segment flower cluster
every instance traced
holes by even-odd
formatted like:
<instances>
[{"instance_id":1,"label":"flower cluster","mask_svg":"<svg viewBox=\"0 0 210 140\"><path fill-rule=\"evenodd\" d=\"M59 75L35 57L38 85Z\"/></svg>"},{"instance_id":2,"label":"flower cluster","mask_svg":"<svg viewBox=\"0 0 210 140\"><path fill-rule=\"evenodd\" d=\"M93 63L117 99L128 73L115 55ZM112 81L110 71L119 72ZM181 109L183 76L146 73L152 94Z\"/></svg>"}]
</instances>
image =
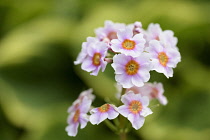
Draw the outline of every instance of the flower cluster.
<instances>
[{"instance_id":1,"label":"flower cluster","mask_svg":"<svg viewBox=\"0 0 210 140\"><path fill-rule=\"evenodd\" d=\"M109 120L116 119L123 117L127 118L131 123L133 128L139 129L143 126L146 116L152 114L152 110L148 107L151 100L156 99L163 105L167 104L167 99L163 94L164 91L162 83L152 83L148 82L150 78L150 71L154 70L159 73L163 73L168 78L173 76L173 70L181 60L181 56L177 46L177 39L174 35L173 31L169 30L162 30L159 24L155 24L151 23L146 30L142 28L141 22L136 22L132 24L115 23L111 21L105 21L105 25L95 30L96 37L88 37L86 41L82 45L82 49L75 62L75 65L80 64L82 69L88 72L92 75L97 76L100 70L104 72L108 63L110 63L115 72L115 79L118 86L119 92L117 96L121 103L119 104L114 104L106 103L102 106L91 109L91 104L95 97L92 93L92 89L82 92L78 98L68 110L70 114L68 118L68 126L65 128L69 136L76 136L79 123L83 129L89 120L94 125L100 123L108 118ZM118 124L114 124L110 123L118 129Z\"/></svg>"}]
</instances>

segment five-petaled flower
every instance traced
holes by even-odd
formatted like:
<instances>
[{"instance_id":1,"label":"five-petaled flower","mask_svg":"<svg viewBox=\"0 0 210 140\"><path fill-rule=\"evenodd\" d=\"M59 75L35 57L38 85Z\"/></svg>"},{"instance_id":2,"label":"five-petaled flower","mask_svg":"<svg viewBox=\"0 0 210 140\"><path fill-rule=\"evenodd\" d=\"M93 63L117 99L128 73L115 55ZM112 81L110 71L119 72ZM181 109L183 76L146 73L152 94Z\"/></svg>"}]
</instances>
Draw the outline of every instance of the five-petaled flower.
<instances>
[{"instance_id":1,"label":"five-petaled flower","mask_svg":"<svg viewBox=\"0 0 210 140\"><path fill-rule=\"evenodd\" d=\"M115 119L119 114L116 107L114 105L110 104L105 104L100 107L96 108L95 108L90 111L91 115L90 118L90 122L93 124L98 124L102 122L103 121L108 118L108 119L112 120L110 119Z\"/></svg>"},{"instance_id":2,"label":"five-petaled flower","mask_svg":"<svg viewBox=\"0 0 210 140\"><path fill-rule=\"evenodd\" d=\"M123 54L119 54L114 56L113 61L112 67L114 68L115 72L115 78L118 83L124 87L122 88L131 88L132 86L136 86L140 87L144 85L144 82L146 82L149 80L150 76L149 72L150 70L150 62L149 57L147 53L142 53L142 55L138 57L134 58L130 56L127 56Z\"/></svg>"},{"instance_id":3,"label":"five-petaled flower","mask_svg":"<svg viewBox=\"0 0 210 140\"><path fill-rule=\"evenodd\" d=\"M173 76L173 69L171 68L175 68L177 64L177 63L181 61L181 57L179 51L176 49L171 47L165 46L160 42L156 40L153 40L152 42L151 40L148 48L148 52L149 52L151 56L150 59L152 60L151 63L152 67L151 68L152 70L156 70L157 72L162 73L168 78Z\"/></svg>"},{"instance_id":4,"label":"five-petaled flower","mask_svg":"<svg viewBox=\"0 0 210 140\"><path fill-rule=\"evenodd\" d=\"M89 90L82 91L79 96L72 104L68 109L68 113L74 112L79 106L79 105L83 100L84 97L86 97L92 101L95 99L95 95L92 94L93 90L94 89L87 89Z\"/></svg>"},{"instance_id":5,"label":"five-petaled flower","mask_svg":"<svg viewBox=\"0 0 210 140\"><path fill-rule=\"evenodd\" d=\"M139 129L143 126L145 119L145 117L153 113L152 112L147 106L149 105L149 98L145 96L142 97L141 94L136 94L131 91L122 96L121 101L125 104L119 107L118 108L119 113L125 117L129 118L128 119L131 123L134 129Z\"/></svg>"},{"instance_id":6,"label":"five-petaled flower","mask_svg":"<svg viewBox=\"0 0 210 140\"><path fill-rule=\"evenodd\" d=\"M92 100L87 97L85 97L77 104L76 105L76 106L72 111L68 117L67 121L68 125L65 130L66 130L69 136L76 136L77 132L78 132L78 128L79 124L81 129L85 127L86 126L88 121L89 121L88 116L87 114L90 108L92 101Z\"/></svg>"},{"instance_id":7,"label":"five-petaled flower","mask_svg":"<svg viewBox=\"0 0 210 140\"><path fill-rule=\"evenodd\" d=\"M130 88L126 90L126 92L131 91L132 91L136 94L141 94L143 96L147 96L150 100L157 99L162 105L166 105L168 103L167 98L163 95L164 91L162 83L158 83L154 82L155 83L145 83L144 86L140 87L136 87L136 86Z\"/></svg>"},{"instance_id":8,"label":"five-petaled flower","mask_svg":"<svg viewBox=\"0 0 210 140\"><path fill-rule=\"evenodd\" d=\"M97 28L95 31L97 37L101 40L108 43L109 42L113 39L116 39L117 37L117 33L119 29L125 28L125 24L119 23L115 23L111 21L107 20L106 22L105 20L105 26L103 27Z\"/></svg>"},{"instance_id":9,"label":"five-petaled flower","mask_svg":"<svg viewBox=\"0 0 210 140\"><path fill-rule=\"evenodd\" d=\"M102 69L102 71L104 71L106 67L107 62L105 61L104 60L107 53L108 47L107 49L107 44L103 42L101 42L97 41L99 42L90 43L88 47L87 48L87 55L85 59L83 61L81 67L82 69L87 71L88 72L92 72L91 75L97 76L100 69Z\"/></svg>"},{"instance_id":10,"label":"five-petaled flower","mask_svg":"<svg viewBox=\"0 0 210 140\"><path fill-rule=\"evenodd\" d=\"M144 38L142 33L137 34L133 36L133 29L128 27L125 27L127 28L121 30L117 32L117 37L119 38L111 40L111 49L115 52L119 52L123 54L128 55L135 57L140 56L141 54L144 50L145 44L146 42Z\"/></svg>"}]
</instances>

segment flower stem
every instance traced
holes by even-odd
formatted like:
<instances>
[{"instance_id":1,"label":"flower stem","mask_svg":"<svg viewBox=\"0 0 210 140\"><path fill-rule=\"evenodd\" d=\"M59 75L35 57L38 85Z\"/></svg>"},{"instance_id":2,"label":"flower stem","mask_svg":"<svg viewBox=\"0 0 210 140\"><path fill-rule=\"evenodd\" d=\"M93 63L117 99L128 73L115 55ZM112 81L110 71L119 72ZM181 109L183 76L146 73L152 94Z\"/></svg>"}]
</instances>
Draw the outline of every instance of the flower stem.
<instances>
[{"instance_id":1,"label":"flower stem","mask_svg":"<svg viewBox=\"0 0 210 140\"><path fill-rule=\"evenodd\" d=\"M119 117L119 123L120 121L119 127L119 131L120 129L119 134L120 140L126 140L127 136L126 138L126 130L125 132L126 128L125 130L126 125L125 125L127 120L125 118L125 116L124 118L121 114ZM125 94L126 90L126 88L122 88L121 95L121 96ZM122 102L121 103L122 105Z\"/></svg>"},{"instance_id":2,"label":"flower stem","mask_svg":"<svg viewBox=\"0 0 210 140\"><path fill-rule=\"evenodd\" d=\"M106 119L105 122L105 123L112 131L117 132L117 129L115 125L110 122L110 121Z\"/></svg>"},{"instance_id":3,"label":"flower stem","mask_svg":"<svg viewBox=\"0 0 210 140\"><path fill-rule=\"evenodd\" d=\"M126 133L124 132L122 133L120 133L120 140L126 140Z\"/></svg>"},{"instance_id":4,"label":"flower stem","mask_svg":"<svg viewBox=\"0 0 210 140\"><path fill-rule=\"evenodd\" d=\"M121 96L125 94L126 90L126 88L122 88Z\"/></svg>"}]
</instances>

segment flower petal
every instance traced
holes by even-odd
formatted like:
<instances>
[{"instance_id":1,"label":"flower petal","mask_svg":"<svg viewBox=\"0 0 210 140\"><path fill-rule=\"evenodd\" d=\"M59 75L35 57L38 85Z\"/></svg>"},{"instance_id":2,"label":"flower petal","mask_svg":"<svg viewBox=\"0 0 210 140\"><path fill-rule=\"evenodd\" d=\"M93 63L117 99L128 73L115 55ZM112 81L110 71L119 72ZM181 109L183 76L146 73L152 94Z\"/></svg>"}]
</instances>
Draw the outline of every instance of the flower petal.
<instances>
[{"instance_id":1,"label":"flower petal","mask_svg":"<svg viewBox=\"0 0 210 140\"><path fill-rule=\"evenodd\" d=\"M67 132L69 136L76 136L78 132L78 129L79 123L74 123L76 124L72 124L66 127L65 129Z\"/></svg>"},{"instance_id":2,"label":"flower petal","mask_svg":"<svg viewBox=\"0 0 210 140\"><path fill-rule=\"evenodd\" d=\"M140 113L141 116L145 117L153 113L150 108L146 107L145 108L144 107Z\"/></svg>"},{"instance_id":3,"label":"flower petal","mask_svg":"<svg viewBox=\"0 0 210 140\"><path fill-rule=\"evenodd\" d=\"M125 105L121 105L123 106L118 107L118 112L125 117L129 117L127 116L131 113L130 112L127 106Z\"/></svg>"},{"instance_id":4,"label":"flower petal","mask_svg":"<svg viewBox=\"0 0 210 140\"><path fill-rule=\"evenodd\" d=\"M128 117L128 119L131 123L134 129L135 128L137 130L141 128L143 125L145 120L146 119L138 114L134 115L135 114L129 114Z\"/></svg>"}]
</instances>

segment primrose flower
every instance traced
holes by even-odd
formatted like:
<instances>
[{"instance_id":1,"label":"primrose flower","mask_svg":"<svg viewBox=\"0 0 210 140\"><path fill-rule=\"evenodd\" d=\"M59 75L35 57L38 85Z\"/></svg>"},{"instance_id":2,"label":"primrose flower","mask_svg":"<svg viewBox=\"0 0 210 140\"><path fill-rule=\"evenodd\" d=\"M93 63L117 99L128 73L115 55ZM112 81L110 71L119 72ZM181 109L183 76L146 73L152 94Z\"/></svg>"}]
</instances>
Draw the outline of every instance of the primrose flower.
<instances>
[{"instance_id":1,"label":"primrose flower","mask_svg":"<svg viewBox=\"0 0 210 140\"><path fill-rule=\"evenodd\" d=\"M105 104L100 107L96 108L95 108L90 111L91 115L90 117L90 121L93 125L97 124L97 125L103 121L108 118L108 119L112 120L110 119L115 119L119 114L116 107L114 105L110 104Z\"/></svg>"},{"instance_id":2,"label":"primrose flower","mask_svg":"<svg viewBox=\"0 0 210 140\"><path fill-rule=\"evenodd\" d=\"M160 42L156 40L151 40L149 44L148 51L150 53L151 57L150 59L151 59L152 70L156 70L157 72L162 73L168 78L173 76L173 69L171 68L175 68L177 64L177 63L181 61L181 57L179 51L176 49L169 47L166 46L166 47Z\"/></svg>"},{"instance_id":3,"label":"primrose flower","mask_svg":"<svg viewBox=\"0 0 210 140\"><path fill-rule=\"evenodd\" d=\"M143 34L141 33L137 34L133 36L133 29L128 27L126 28L121 30L117 32L117 35L118 39L113 39L111 42L111 49L115 52L119 52L123 54L128 55L135 57L140 56L141 54L144 50L146 40L143 38Z\"/></svg>"},{"instance_id":4,"label":"primrose flower","mask_svg":"<svg viewBox=\"0 0 210 140\"><path fill-rule=\"evenodd\" d=\"M118 112L125 117L127 117L129 121L130 121L132 125L136 130L141 128L143 126L145 119L145 117L153 113L147 106L149 105L149 98L145 96L142 97L141 94L136 94L131 91L122 96L121 101L125 104L119 107L118 108Z\"/></svg>"},{"instance_id":5,"label":"primrose flower","mask_svg":"<svg viewBox=\"0 0 210 140\"><path fill-rule=\"evenodd\" d=\"M150 100L154 99L158 99L158 100L162 105L166 105L168 103L167 98L163 95L164 91L162 83L158 83L154 82L155 83L145 83L144 86L140 87L136 87L136 86L130 88L125 91L127 92L132 91L136 94L141 94L143 96L147 96Z\"/></svg>"},{"instance_id":6,"label":"primrose flower","mask_svg":"<svg viewBox=\"0 0 210 140\"><path fill-rule=\"evenodd\" d=\"M84 97L82 101L78 104L77 103L77 108L76 106L75 110L71 110L74 112L70 112L70 116L69 114L67 121L68 125L65 130L66 130L69 136L76 136L78 131L78 128L79 124L81 129L82 129L86 126L88 121L89 121L87 113L89 110L92 102L88 97Z\"/></svg>"},{"instance_id":7,"label":"primrose flower","mask_svg":"<svg viewBox=\"0 0 210 140\"><path fill-rule=\"evenodd\" d=\"M80 64L84 61L88 54L87 51L87 49L89 45L98 41L98 39L93 37L88 37L87 40L87 42L83 42L82 45L82 47L81 51L78 56L76 60L75 62L74 60L74 63L75 65Z\"/></svg>"},{"instance_id":8,"label":"primrose flower","mask_svg":"<svg viewBox=\"0 0 210 140\"><path fill-rule=\"evenodd\" d=\"M82 102L83 98L86 97L92 101L95 99L95 95L92 94L93 90L91 89L87 89L89 90L82 91L77 99L73 102L72 107L71 105L68 109L69 114L70 113L76 110L81 102Z\"/></svg>"},{"instance_id":9,"label":"primrose flower","mask_svg":"<svg viewBox=\"0 0 210 140\"><path fill-rule=\"evenodd\" d=\"M100 69L102 69L102 71L104 71L106 67L107 62L105 61L104 60L104 59L106 56L108 48L107 49L107 44L103 42L94 42L96 43L92 43L88 46L87 51L87 55L85 59L83 61L81 67L82 69L88 72L92 72L91 75L97 76Z\"/></svg>"},{"instance_id":10,"label":"primrose flower","mask_svg":"<svg viewBox=\"0 0 210 140\"><path fill-rule=\"evenodd\" d=\"M96 34L99 39L106 42L110 42L112 39L116 39L117 37L117 32L120 28L121 29L125 28L125 24L119 23L114 23L111 21L107 20L106 22L105 20L105 24L104 27L97 28L95 31Z\"/></svg>"},{"instance_id":11,"label":"primrose flower","mask_svg":"<svg viewBox=\"0 0 210 140\"><path fill-rule=\"evenodd\" d=\"M164 30L160 36L160 41L166 46L168 46L173 48L178 49L176 45L177 45L178 40L175 36L174 38L174 32L170 30L165 30L165 32Z\"/></svg>"},{"instance_id":12,"label":"primrose flower","mask_svg":"<svg viewBox=\"0 0 210 140\"><path fill-rule=\"evenodd\" d=\"M123 54L119 54L114 56L113 58L113 62L111 66L114 68L115 72L115 78L118 83L118 84L122 85L123 88L131 88L132 86L136 86L140 87L144 85L144 82L146 82L149 80L150 76L149 72L150 70L150 62L149 57L147 53L142 53L142 55L138 57L134 58L130 56L127 56Z\"/></svg>"},{"instance_id":13,"label":"primrose flower","mask_svg":"<svg viewBox=\"0 0 210 140\"><path fill-rule=\"evenodd\" d=\"M150 24L149 25L146 33L146 37L149 43L150 40L160 40L160 36L162 32L162 30L159 24L156 24L152 23Z\"/></svg>"}]
</instances>

